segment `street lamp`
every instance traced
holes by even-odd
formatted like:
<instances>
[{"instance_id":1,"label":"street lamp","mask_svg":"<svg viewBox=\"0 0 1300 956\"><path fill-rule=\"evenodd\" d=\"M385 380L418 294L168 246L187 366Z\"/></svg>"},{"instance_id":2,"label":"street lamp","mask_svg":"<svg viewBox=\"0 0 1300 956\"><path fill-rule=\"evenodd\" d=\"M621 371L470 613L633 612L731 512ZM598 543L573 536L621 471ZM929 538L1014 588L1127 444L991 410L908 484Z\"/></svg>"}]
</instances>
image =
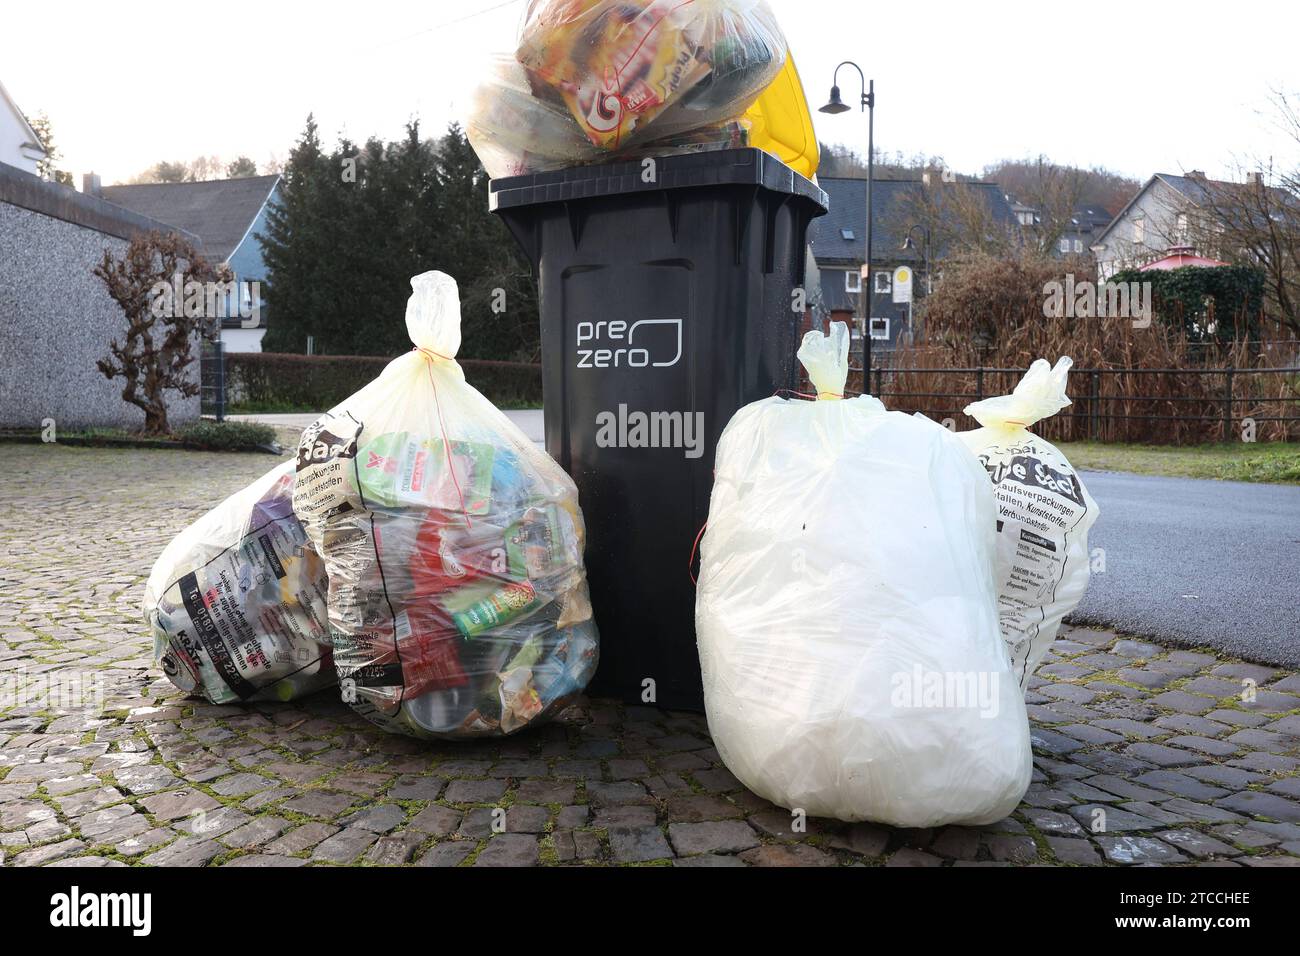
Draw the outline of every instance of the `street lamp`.
<instances>
[{"instance_id":1,"label":"street lamp","mask_svg":"<svg viewBox=\"0 0 1300 956\"><path fill-rule=\"evenodd\" d=\"M868 112L868 173L866 185L865 266L863 280L868 284L863 296L864 306L863 353L863 393L870 393L871 353L871 317L874 289L871 272L872 234L872 181L874 177L874 80L868 81L860 67L852 61L844 61L835 68L829 100L818 111L833 115L848 111L851 107L842 101L838 84L838 70L845 65L852 66L858 73L862 84L861 109Z\"/></svg>"}]
</instances>

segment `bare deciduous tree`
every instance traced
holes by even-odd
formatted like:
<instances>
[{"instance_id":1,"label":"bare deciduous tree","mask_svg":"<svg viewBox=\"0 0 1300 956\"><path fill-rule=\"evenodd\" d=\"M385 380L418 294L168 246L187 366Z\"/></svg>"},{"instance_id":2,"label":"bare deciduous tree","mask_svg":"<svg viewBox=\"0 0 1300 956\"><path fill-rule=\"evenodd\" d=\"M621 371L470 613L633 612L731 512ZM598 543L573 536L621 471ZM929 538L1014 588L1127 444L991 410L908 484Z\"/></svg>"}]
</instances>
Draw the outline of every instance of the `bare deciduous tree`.
<instances>
[{"instance_id":1,"label":"bare deciduous tree","mask_svg":"<svg viewBox=\"0 0 1300 956\"><path fill-rule=\"evenodd\" d=\"M97 367L109 380L124 378L121 398L145 412L144 433L158 436L169 432L165 392L174 391L187 398L198 394L199 386L189 373L196 338L215 333L205 295L200 303L168 299L167 308L158 308L157 288L172 285L178 275L183 283L230 282L231 278L225 267L215 268L180 235L153 232L134 238L120 260L107 250L93 273L103 281L111 298L121 307L127 323L124 336L112 340L108 356L97 361Z\"/></svg>"},{"instance_id":2,"label":"bare deciduous tree","mask_svg":"<svg viewBox=\"0 0 1300 956\"><path fill-rule=\"evenodd\" d=\"M927 170L919 188L906 194L901 200L903 216L909 224L923 226L929 230L931 254L935 262L944 257L977 252L989 255L1010 255L1019 245L1018 231L1012 224L999 220L995 214L992 200L998 198L990 195L993 187L964 181L945 181L940 169Z\"/></svg>"},{"instance_id":3,"label":"bare deciduous tree","mask_svg":"<svg viewBox=\"0 0 1300 956\"><path fill-rule=\"evenodd\" d=\"M1163 205L1167 228L1157 231L1165 246L1191 246L1201 253L1235 265L1249 266L1261 270L1265 277L1265 313L1294 335L1300 336L1300 157L1289 166L1271 159L1257 158L1236 163L1236 183L1209 179L1197 174L1187 174L1202 187L1190 196L1179 195ZM1272 96L1273 120L1300 148L1300 103L1279 90Z\"/></svg>"},{"instance_id":4,"label":"bare deciduous tree","mask_svg":"<svg viewBox=\"0 0 1300 956\"><path fill-rule=\"evenodd\" d=\"M1088 192L1096 187L1096 179L1101 173L1053 163L1042 155L1033 161L1004 161L986 170L986 180L996 182L1016 200L1034 209L1036 214L1034 223L1023 228L1022 237L1026 247L1044 257L1052 257L1060 240L1070 228L1075 210L1083 203Z\"/></svg>"}]
</instances>

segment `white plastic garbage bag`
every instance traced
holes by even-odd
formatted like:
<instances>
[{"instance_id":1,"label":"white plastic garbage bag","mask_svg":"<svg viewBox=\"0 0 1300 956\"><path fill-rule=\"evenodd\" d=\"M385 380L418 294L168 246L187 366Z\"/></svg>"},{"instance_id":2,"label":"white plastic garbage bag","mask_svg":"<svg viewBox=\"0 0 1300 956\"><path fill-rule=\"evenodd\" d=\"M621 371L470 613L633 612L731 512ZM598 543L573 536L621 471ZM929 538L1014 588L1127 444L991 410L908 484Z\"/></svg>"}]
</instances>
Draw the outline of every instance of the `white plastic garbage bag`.
<instances>
[{"instance_id":1,"label":"white plastic garbage bag","mask_svg":"<svg viewBox=\"0 0 1300 956\"><path fill-rule=\"evenodd\" d=\"M466 380L455 358L461 344L460 305L456 282L439 271L415 276L405 322L415 349L389 363L379 377L314 422L302 433L293 501L309 536L325 560L329 576L329 618L342 698L373 722L396 733L441 738L509 734L556 714L583 689L597 665L597 642L583 566L584 529L575 486L569 476Z\"/></svg>"},{"instance_id":2,"label":"white plastic garbage bag","mask_svg":"<svg viewBox=\"0 0 1300 956\"><path fill-rule=\"evenodd\" d=\"M731 419L719 442L708 526L703 539L696 619L709 727L726 767L751 790L782 806L816 815L913 827L998 821L1016 807L1030 780L1031 758L1025 707L999 634L993 576L993 504L986 476L955 435L927 420L888 411L870 395L841 401L847 372L848 332L844 323L832 323L830 336L810 331L798 353L819 393L817 402L769 398L744 407Z\"/></svg>"},{"instance_id":3,"label":"white plastic garbage bag","mask_svg":"<svg viewBox=\"0 0 1300 956\"><path fill-rule=\"evenodd\" d=\"M158 558L146 584L143 612L155 636L155 658L168 678L179 688L219 704L252 699L290 700L335 684L326 608L328 584L324 563L309 543L291 504L295 462L287 461L211 510L175 537Z\"/></svg>"},{"instance_id":4,"label":"white plastic garbage bag","mask_svg":"<svg viewBox=\"0 0 1300 956\"><path fill-rule=\"evenodd\" d=\"M984 427L958 435L981 461L994 485L997 504L996 566L1001 630L1011 656L1013 671L1023 686L1040 663L1057 634L1063 617L1076 607L1086 591L1091 570L1087 535L1100 511L1068 460L1054 445L1028 431L1029 426L1071 404L1066 394L1066 379L1073 360L1062 356L1053 369L1045 359L1035 361L1012 393L968 405L964 410Z\"/></svg>"}]
</instances>

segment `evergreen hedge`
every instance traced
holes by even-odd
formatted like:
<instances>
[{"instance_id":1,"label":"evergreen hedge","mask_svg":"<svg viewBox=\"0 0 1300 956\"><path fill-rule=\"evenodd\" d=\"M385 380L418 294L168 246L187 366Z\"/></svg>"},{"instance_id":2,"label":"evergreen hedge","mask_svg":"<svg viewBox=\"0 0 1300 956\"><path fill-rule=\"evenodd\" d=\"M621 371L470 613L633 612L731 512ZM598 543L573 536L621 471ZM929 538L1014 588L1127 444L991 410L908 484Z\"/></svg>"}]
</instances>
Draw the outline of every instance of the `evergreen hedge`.
<instances>
[{"instance_id":1,"label":"evergreen hedge","mask_svg":"<svg viewBox=\"0 0 1300 956\"><path fill-rule=\"evenodd\" d=\"M324 411L346 398L377 377L391 359L380 356L314 356L263 352L259 353L229 353L226 357L227 388L233 411ZM468 382L500 408L540 407L542 401L540 365L501 361L465 359L459 361Z\"/></svg>"}]
</instances>

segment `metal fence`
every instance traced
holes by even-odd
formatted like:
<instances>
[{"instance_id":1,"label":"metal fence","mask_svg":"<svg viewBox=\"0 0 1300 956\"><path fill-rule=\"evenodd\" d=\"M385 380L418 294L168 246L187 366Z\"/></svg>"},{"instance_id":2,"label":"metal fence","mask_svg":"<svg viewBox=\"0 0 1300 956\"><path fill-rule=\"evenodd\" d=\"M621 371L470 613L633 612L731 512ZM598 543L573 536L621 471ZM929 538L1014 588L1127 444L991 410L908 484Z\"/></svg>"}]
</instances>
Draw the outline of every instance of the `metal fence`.
<instances>
[{"instance_id":1,"label":"metal fence","mask_svg":"<svg viewBox=\"0 0 1300 956\"><path fill-rule=\"evenodd\" d=\"M227 410L227 388L226 359L223 342L219 341L210 341L205 339L202 344L200 354L200 393L201 415L214 417L218 421L223 421Z\"/></svg>"},{"instance_id":2,"label":"metal fence","mask_svg":"<svg viewBox=\"0 0 1300 956\"><path fill-rule=\"evenodd\" d=\"M1231 440L1247 418L1255 427L1272 423L1271 436L1289 441L1300 436L1300 366L1253 368L1215 367L1211 368L1169 368L1071 369L1069 393L1073 403L1042 424L1043 431L1063 440L1145 441L1150 440ZM967 404L989 397L1011 393L1026 369L1020 368L974 367L873 368L870 392L892 410L921 413L940 421L948 418L975 427L962 411ZM856 392L861 384L861 367L850 369L849 389Z\"/></svg>"}]
</instances>

